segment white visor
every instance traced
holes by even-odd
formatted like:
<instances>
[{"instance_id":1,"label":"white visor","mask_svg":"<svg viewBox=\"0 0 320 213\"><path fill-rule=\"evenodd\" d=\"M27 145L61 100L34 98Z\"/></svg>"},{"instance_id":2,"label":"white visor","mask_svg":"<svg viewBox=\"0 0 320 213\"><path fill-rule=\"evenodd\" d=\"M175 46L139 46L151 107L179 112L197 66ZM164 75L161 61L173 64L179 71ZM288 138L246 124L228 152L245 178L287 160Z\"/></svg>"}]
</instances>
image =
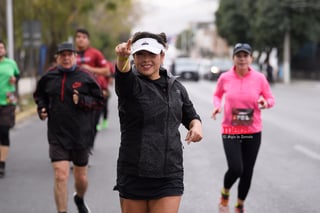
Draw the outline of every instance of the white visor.
<instances>
[{"instance_id":1,"label":"white visor","mask_svg":"<svg viewBox=\"0 0 320 213\"><path fill-rule=\"evenodd\" d=\"M165 49L165 47L155 39L151 38L142 38L136 41L132 44L132 54L134 54L139 51L144 50L148 51L154 54L158 54Z\"/></svg>"}]
</instances>

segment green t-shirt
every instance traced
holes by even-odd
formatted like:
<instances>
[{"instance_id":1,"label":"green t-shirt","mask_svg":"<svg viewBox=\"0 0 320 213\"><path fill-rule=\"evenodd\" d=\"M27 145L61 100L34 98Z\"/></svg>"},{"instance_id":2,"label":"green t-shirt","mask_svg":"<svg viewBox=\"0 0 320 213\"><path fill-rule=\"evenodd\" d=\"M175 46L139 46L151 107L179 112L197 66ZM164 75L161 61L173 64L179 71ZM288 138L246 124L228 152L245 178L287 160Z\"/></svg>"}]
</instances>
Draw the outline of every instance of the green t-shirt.
<instances>
[{"instance_id":1,"label":"green t-shirt","mask_svg":"<svg viewBox=\"0 0 320 213\"><path fill-rule=\"evenodd\" d=\"M7 94L11 92L15 92L16 90L15 85L10 84L9 80L11 76L16 76L20 74L20 72L16 63L14 60L8 58L4 58L1 62L0 60L0 105L6 105L8 104L7 99Z\"/></svg>"}]
</instances>

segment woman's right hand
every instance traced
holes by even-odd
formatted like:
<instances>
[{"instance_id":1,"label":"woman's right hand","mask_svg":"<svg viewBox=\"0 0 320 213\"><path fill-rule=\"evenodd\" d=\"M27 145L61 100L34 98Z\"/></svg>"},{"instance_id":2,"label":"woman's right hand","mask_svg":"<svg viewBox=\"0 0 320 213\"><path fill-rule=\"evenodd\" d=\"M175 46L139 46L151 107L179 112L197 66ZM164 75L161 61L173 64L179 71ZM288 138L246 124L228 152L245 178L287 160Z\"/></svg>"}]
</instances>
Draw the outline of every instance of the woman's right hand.
<instances>
[{"instance_id":1,"label":"woman's right hand","mask_svg":"<svg viewBox=\"0 0 320 213\"><path fill-rule=\"evenodd\" d=\"M127 42L123 42L119 44L115 47L115 52L118 58L124 58L124 57L128 58L130 56L131 52L131 46L132 42L130 38Z\"/></svg>"},{"instance_id":2,"label":"woman's right hand","mask_svg":"<svg viewBox=\"0 0 320 213\"><path fill-rule=\"evenodd\" d=\"M132 43L130 38L127 42L125 42L118 44L115 48L115 52L117 56L117 63L116 65L119 71L120 70L122 72L127 72L129 71L131 67L130 66L130 57L129 59L131 52L131 45Z\"/></svg>"}]
</instances>

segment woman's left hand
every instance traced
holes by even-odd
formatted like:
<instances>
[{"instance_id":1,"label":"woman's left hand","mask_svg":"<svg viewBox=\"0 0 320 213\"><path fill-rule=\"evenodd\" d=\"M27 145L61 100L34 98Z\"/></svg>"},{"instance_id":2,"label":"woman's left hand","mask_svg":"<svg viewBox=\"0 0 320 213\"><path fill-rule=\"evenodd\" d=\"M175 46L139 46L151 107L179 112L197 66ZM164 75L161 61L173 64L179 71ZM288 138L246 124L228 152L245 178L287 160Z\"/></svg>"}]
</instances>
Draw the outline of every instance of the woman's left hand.
<instances>
[{"instance_id":1,"label":"woman's left hand","mask_svg":"<svg viewBox=\"0 0 320 213\"><path fill-rule=\"evenodd\" d=\"M268 102L262 97L260 97L257 102L258 102L259 107L260 109L264 109L268 107Z\"/></svg>"}]
</instances>

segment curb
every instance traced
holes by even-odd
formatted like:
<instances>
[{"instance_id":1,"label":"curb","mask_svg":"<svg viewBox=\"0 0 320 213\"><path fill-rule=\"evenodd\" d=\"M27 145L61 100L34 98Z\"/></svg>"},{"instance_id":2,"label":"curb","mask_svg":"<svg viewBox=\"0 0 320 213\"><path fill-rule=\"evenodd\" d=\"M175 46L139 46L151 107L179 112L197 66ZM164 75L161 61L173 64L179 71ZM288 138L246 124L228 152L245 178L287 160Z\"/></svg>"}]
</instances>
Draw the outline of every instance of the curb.
<instances>
[{"instance_id":1,"label":"curb","mask_svg":"<svg viewBox=\"0 0 320 213\"><path fill-rule=\"evenodd\" d=\"M36 107L32 107L32 108L19 112L16 113L16 123L19 123L25 120L31 116L36 115L37 113Z\"/></svg>"}]
</instances>

